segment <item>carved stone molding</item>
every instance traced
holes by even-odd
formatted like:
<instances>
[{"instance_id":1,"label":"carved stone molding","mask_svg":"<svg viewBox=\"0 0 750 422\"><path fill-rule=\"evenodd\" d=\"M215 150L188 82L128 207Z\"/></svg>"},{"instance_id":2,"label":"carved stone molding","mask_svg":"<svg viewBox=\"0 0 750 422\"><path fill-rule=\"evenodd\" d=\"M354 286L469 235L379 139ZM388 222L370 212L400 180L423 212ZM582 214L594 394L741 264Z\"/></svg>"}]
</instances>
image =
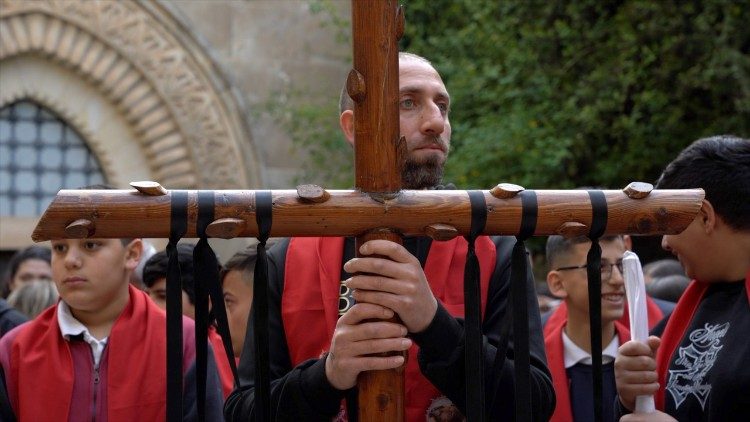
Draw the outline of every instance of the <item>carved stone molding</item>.
<instances>
[{"instance_id":1,"label":"carved stone molding","mask_svg":"<svg viewBox=\"0 0 750 422\"><path fill-rule=\"evenodd\" d=\"M96 87L125 117L146 157L152 174L167 188L189 188L226 189L262 186L260 166L238 99L211 58L171 14L157 3L127 1L43 0L38 1L0 0L0 61L24 54L35 54L57 62L73 70L85 80Z\"/></svg>"}]
</instances>

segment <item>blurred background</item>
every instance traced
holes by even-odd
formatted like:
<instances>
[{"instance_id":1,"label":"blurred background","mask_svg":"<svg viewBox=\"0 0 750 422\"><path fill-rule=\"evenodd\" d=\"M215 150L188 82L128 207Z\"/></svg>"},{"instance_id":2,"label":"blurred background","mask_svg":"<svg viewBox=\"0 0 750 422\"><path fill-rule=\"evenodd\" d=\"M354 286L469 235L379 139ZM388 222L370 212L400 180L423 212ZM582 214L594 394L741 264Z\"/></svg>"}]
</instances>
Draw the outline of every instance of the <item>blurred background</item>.
<instances>
[{"instance_id":1,"label":"blurred background","mask_svg":"<svg viewBox=\"0 0 750 422\"><path fill-rule=\"evenodd\" d=\"M121 189L136 180L157 180L167 188L238 189L289 188L303 181L338 189L352 187L351 152L338 131L337 98L351 62L350 4L348 0L258 0L60 1L0 0L0 266L15 250L30 244L30 232L57 190L104 182ZM400 48L428 57L443 76L452 98L453 149L445 178L463 188L489 188L502 181L537 189L591 186L619 189L631 181L654 182L664 165L694 139L719 133L750 134L750 0L656 1L548 1L404 0L406 27ZM663 256L656 239L636 238L634 244L644 263ZM221 258L225 260L249 241L213 242ZM531 246L540 253L543 238Z\"/></svg>"}]
</instances>

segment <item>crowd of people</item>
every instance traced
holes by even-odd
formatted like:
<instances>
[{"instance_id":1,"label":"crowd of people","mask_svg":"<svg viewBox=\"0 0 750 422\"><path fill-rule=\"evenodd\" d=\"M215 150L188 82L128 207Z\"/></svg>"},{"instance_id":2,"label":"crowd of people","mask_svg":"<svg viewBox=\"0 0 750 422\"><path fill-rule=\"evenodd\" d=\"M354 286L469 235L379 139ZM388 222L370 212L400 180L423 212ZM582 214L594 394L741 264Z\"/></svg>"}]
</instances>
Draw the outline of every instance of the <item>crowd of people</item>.
<instances>
[{"instance_id":1,"label":"crowd of people","mask_svg":"<svg viewBox=\"0 0 750 422\"><path fill-rule=\"evenodd\" d=\"M360 244L357 258L353 238L295 237L278 241L269 251L269 331L271 420L348 420L356 414L356 383L362 371L405 367L405 408L407 421L462 420L467 409L464 367L466 351L463 276L468 244L462 237L440 242L424 237L407 237L402 245L379 239ZM697 140L667 166L656 187L665 189L702 188L707 192L698 215L683 233L663 236L663 247L679 259L645 264L649 325L655 335L646 344L630 340L621 260L631 244L626 235L601 238L601 310L604 420L740 420L750 415L749 346L742 336L750 330L750 141L730 135ZM5 420L163 420L166 415L166 282L169 258L164 250L145 258L142 239L52 240L51 250L33 245L12 257L5 284L8 301L0 300L0 419ZM526 279L529 329L531 416L532 420L594 421L590 318L586 271L590 239L549 236L546 248L547 271L543 295L537 303L532 274ZM256 416L255 347L252 331L252 280L256 257L252 247L226 260L221 276L234 353L239 362L240 385L234 386L229 361L217 332L211 327L205 412L208 420L251 420ZM427 59L408 53L399 53L400 127L407 151L401 180L405 189L443 189L443 167L450 151L450 96L438 72ZM474 246L481 271L482 347L485 358L484 384L488 386L484 412L489 420L514 420L514 378L516 357L512 329L504 334L502 324L509 307L512 237L480 236ZM187 421L196 418L193 245L184 242L177 247L183 293L183 415ZM340 124L348 143L355 145L354 103L342 90ZM636 396L656 395L657 413L636 413ZM351 300L341 300L340 291L351 292Z\"/></svg>"}]
</instances>

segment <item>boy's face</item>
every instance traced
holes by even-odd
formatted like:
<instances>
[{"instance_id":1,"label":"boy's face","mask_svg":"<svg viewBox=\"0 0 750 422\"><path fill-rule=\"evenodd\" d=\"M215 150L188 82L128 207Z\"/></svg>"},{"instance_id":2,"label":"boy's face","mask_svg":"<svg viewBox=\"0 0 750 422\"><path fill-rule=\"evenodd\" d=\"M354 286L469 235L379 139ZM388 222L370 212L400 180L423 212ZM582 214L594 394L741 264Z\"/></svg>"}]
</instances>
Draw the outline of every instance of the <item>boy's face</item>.
<instances>
[{"instance_id":1,"label":"boy's face","mask_svg":"<svg viewBox=\"0 0 750 422\"><path fill-rule=\"evenodd\" d=\"M243 280L243 277L252 277L243 273L242 271L232 270L225 275L223 282L224 299L227 312L229 328L232 335L232 343L235 356L240 356L244 341L247 325L249 313L252 305L253 295L253 291L248 280Z\"/></svg>"},{"instance_id":2,"label":"boy's face","mask_svg":"<svg viewBox=\"0 0 750 422\"><path fill-rule=\"evenodd\" d=\"M709 246L711 239L706 233L706 223L700 213L687 228L681 233L674 235L664 235L662 239L662 247L676 256L682 265L688 278L709 282L722 279L716 276L716 265L723 266L722 262L717 262L714 256L710 252L715 250L714 246Z\"/></svg>"},{"instance_id":3,"label":"boy's face","mask_svg":"<svg viewBox=\"0 0 750 422\"><path fill-rule=\"evenodd\" d=\"M626 247L620 238L610 241L601 241L600 245L602 249L601 265L608 271L611 267L611 275L608 280L602 275L602 296L601 300L602 322L607 323L615 321L622 317L624 310L625 294L623 277L617 265L609 264L621 263ZM567 304L569 313L574 312L587 318L589 314L587 273L585 268L551 271L548 277L548 282L551 292L558 297L564 298ZM590 242L573 245L571 253L562 257L557 264L556 268L585 265L588 252L590 248Z\"/></svg>"},{"instance_id":4,"label":"boy's face","mask_svg":"<svg viewBox=\"0 0 750 422\"><path fill-rule=\"evenodd\" d=\"M159 278L152 286L147 288L146 290L150 297L157 306L166 312L167 307L166 302L166 278ZM182 294L182 314L191 318L191 319L195 319L195 306L190 301L188 294L183 289Z\"/></svg>"},{"instance_id":5,"label":"boy's face","mask_svg":"<svg viewBox=\"0 0 750 422\"><path fill-rule=\"evenodd\" d=\"M127 295L130 275L134 270L139 262L142 248L140 239L134 239L125 247L119 239L66 239L52 241L52 274L61 298L75 311L97 312L116 302L124 300L122 295Z\"/></svg>"}]
</instances>

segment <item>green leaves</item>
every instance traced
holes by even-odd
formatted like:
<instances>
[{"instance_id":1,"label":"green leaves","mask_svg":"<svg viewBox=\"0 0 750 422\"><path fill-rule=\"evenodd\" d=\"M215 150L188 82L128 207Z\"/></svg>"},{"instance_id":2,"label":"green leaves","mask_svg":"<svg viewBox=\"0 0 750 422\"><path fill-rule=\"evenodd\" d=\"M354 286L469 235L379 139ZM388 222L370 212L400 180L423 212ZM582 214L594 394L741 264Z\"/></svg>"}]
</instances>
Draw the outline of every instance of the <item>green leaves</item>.
<instances>
[{"instance_id":1,"label":"green leaves","mask_svg":"<svg viewBox=\"0 0 750 422\"><path fill-rule=\"evenodd\" d=\"M726 132L747 136L750 131L750 32L741 22L750 21L750 7L739 7L735 1L655 2L650 1L498 2L411 0L406 5L406 31L401 48L430 58L443 76L453 99L452 115L454 151L447 168L448 177L461 185L486 188L500 181L515 182L531 188L567 188L582 185L620 187L633 180L653 181L682 148L699 137Z\"/></svg>"},{"instance_id":2,"label":"green leaves","mask_svg":"<svg viewBox=\"0 0 750 422\"><path fill-rule=\"evenodd\" d=\"M452 96L453 151L446 170L446 179L466 188L488 188L503 180L532 188L569 188L586 185L619 188L634 180L653 182L678 152L697 138L723 133L750 136L750 24L750 0L695 0L691 1L613 0L542 1L405 0L406 26L400 49L428 57L440 72ZM291 105L294 118L287 121L296 144L311 153L304 180L323 179L330 188L351 186L351 169L329 163L351 163L351 152L330 121L336 113L333 94L329 104ZM313 0L313 12L331 15L324 20L347 36L348 20L337 15L329 0Z\"/></svg>"}]
</instances>

